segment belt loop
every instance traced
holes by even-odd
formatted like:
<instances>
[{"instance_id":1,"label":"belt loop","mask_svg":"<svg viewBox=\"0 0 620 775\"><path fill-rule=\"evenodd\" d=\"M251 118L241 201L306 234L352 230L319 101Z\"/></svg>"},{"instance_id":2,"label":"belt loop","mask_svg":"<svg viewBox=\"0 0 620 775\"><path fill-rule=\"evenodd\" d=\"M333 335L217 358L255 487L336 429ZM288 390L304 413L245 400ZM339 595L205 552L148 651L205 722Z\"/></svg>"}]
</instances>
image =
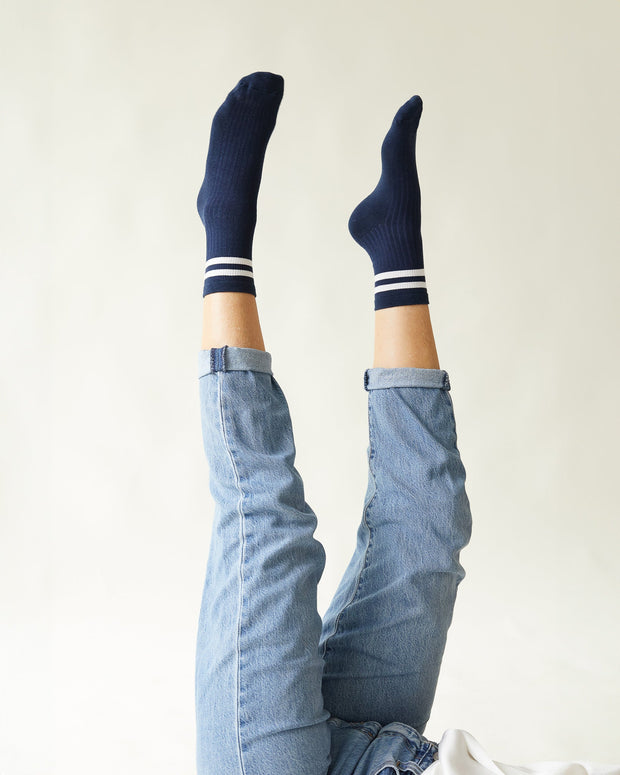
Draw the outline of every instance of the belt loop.
<instances>
[{"instance_id":1,"label":"belt loop","mask_svg":"<svg viewBox=\"0 0 620 775\"><path fill-rule=\"evenodd\" d=\"M222 348L216 348L215 353L215 358L216 370L218 371L222 371Z\"/></svg>"},{"instance_id":2,"label":"belt loop","mask_svg":"<svg viewBox=\"0 0 620 775\"><path fill-rule=\"evenodd\" d=\"M228 346L224 346L219 348L210 348L210 368L211 372L226 371L226 363L225 352Z\"/></svg>"},{"instance_id":3,"label":"belt loop","mask_svg":"<svg viewBox=\"0 0 620 775\"><path fill-rule=\"evenodd\" d=\"M367 390L368 390L368 383L369 379L368 370L367 368L364 372L364 389Z\"/></svg>"}]
</instances>

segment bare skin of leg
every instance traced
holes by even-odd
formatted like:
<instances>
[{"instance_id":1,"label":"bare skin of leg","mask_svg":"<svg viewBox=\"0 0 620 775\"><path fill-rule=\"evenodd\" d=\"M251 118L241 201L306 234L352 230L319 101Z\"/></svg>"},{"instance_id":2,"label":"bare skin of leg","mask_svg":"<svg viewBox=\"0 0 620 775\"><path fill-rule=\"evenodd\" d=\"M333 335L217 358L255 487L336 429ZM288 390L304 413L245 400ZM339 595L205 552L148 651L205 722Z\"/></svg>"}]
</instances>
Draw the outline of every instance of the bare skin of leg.
<instances>
[{"instance_id":1,"label":"bare skin of leg","mask_svg":"<svg viewBox=\"0 0 620 775\"><path fill-rule=\"evenodd\" d=\"M439 362L435 344L428 305L421 304L384 308L375 311L374 366L387 368L408 367L439 369Z\"/></svg>"},{"instance_id":2,"label":"bare skin of leg","mask_svg":"<svg viewBox=\"0 0 620 775\"><path fill-rule=\"evenodd\" d=\"M240 292L218 292L208 294L203 297L203 308L202 349L207 349L225 346L252 348L265 351L265 347L257 309L256 298L253 294Z\"/></svg>"},{"instance_id":3,"label":"bare skin of leg","mask_svg":"<svg viewBox=\"0 0 620 775\"><path fill-rule=\"evenodd\" d=\"M409 305L383 309L375 311L374 367L412 367L438 369L439 363L431 323L428 305ZM256 299L251 293L220 292L206 295L203 300L202 350L225 345L265 350Z\"/></svg>"}]
</instances>

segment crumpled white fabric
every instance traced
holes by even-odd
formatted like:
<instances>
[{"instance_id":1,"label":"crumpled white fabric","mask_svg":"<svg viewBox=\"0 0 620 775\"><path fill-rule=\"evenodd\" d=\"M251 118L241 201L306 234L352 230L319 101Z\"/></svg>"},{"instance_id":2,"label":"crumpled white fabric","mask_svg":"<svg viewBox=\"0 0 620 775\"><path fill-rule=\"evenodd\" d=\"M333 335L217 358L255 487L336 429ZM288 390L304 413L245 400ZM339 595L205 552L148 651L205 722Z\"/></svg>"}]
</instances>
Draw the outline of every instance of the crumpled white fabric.
<instances>
[{"instance_id":1,"label":"crumpled white fabric","mask_svg":"<svg viewBox=\"0 0 620 775\"><path fill-rule=\"evenodd\" d=\"M468 731L457 729L446 729L438 745L438 759L425 770L424 775L620 775L620 764L616 765L600 764L588 761L573 762L553 761L534 762L527 765L511 765L493 760L480 743Z\"/></svg>"}]
</instances>

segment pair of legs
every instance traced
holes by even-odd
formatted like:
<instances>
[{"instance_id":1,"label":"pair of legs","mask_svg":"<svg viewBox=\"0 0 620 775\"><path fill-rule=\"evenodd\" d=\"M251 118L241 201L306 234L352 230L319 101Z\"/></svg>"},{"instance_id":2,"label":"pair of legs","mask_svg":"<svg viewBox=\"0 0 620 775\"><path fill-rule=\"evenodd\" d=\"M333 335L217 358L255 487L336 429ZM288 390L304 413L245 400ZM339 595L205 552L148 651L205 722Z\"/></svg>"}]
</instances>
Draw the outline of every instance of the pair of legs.
<instances>
[{"instance_id":1,"label":"pair of legs","mask_svg":"<svg viewBox=\"0 0 620 775\"><path fill-rule=\"evenodd\" d=\"M408 305L375 310L374 367L413 367L439 369L439 364L428 305ZM265 350L256 299L252 294L229 292L209 294L203 297L203 313L202 350L227 345Z\"/></svg>"},{"instance_id":2,"label":"pair of legs","mask_svg":"<svg viewBox=\"0 0 620 775\"><path fill-rule=\"evenodd\" d=\"M437 746L422 736L430 713L458 584L464 575L458 554L470 538L471 518L464 486L465 473L458 451L448 375L439 366L427 304L420 302L419 280L393 284L393 276L422 270L377 266L374 365L364 373L369 418L368 483L355 550L323 621L316 609L316 587L324 569L325 552L314 536L317 518L305 499L302 479L295 467L295 446L287 401L272 372L271 355L265 349L255 296L248 285L251 261L238 236L243 229L240 204L217 191L203 217L217 254L209 258L205 285L202 347L199 357L201 420L215 511L198 631L196 674L197 747L199 775L229 772L238 775L368 775L422 771L432 760ZM248 185L242 171L224 174L207 160L207 184L234 181L238 189ZM254 94L244 102L243 120L259 115ZM221 143L215 121L209 153ZM414 303L381 305L398 301L411 291ZM227 139L243 121L228 125ZM246 290L230 289L238 281ZM233 237L226 231L234 223Z\"/></svg>"}]
</instances>

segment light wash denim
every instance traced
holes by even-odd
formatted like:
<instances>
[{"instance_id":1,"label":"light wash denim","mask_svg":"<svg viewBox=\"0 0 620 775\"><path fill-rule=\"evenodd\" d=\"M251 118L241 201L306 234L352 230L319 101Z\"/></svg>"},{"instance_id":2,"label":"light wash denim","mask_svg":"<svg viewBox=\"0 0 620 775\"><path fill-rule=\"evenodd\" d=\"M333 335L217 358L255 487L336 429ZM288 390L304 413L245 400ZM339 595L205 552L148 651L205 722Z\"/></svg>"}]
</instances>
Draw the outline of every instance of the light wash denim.
<instances>
[{"instance_id":1,"label":"light wash denim","mask_svg":"<svg viewBox=\"0 0 620 775\"><path fill-rule=\"evenodd\" d=\"M369 443L368 450L369 477L355 551L323 622L317 611L317 584L324 570L325 551L313 535L318 521L305 499L303 482L294 464L296 452L288 403L272 371L272 354L255 349L227 346L199 351L199 378L202 430L215 509L197 637L196 675L197 765L199 775L388 775L404 772L420 773L436 759L437 744L423 736L431 709L458 585L465 575L458 555L471 536L471 514L465 488L465 472L458 449L448 374L443 369L371 368L364 371L364 387L368 392ZM321 422L319 400L310 409ZM324 427L324 444L330 444L330 427Z\"/></svg>"}]
</instances>

